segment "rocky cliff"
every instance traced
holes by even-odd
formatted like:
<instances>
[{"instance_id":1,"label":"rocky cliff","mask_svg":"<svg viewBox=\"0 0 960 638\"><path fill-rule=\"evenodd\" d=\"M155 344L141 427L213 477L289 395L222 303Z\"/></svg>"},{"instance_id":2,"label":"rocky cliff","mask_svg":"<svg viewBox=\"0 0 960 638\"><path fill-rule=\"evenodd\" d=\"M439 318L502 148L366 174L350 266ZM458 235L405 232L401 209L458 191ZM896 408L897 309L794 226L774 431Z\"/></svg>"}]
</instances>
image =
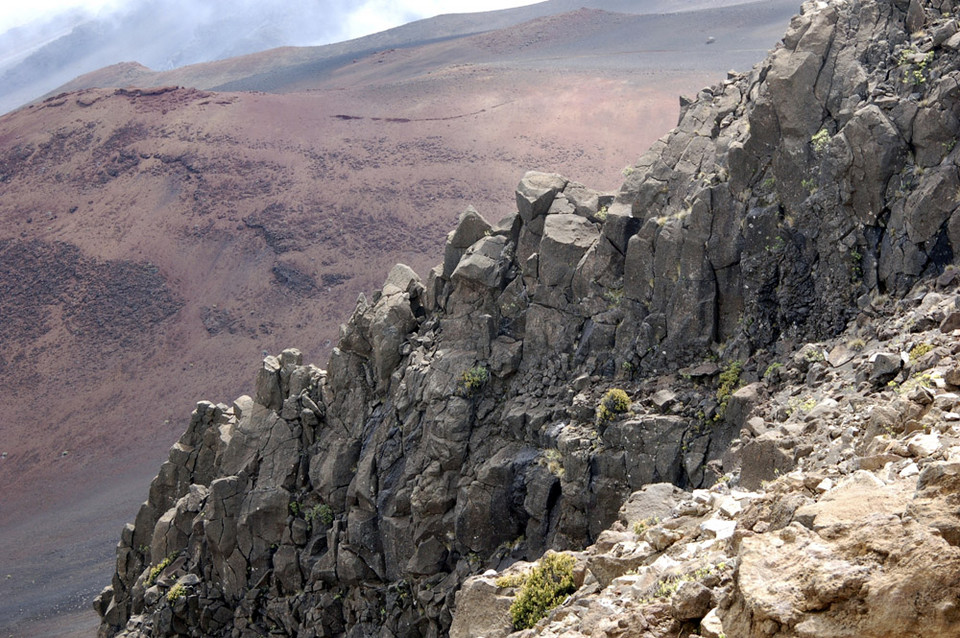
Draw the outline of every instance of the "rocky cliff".
<instances>
[{"instance_id":1,"label":"rocky cliff","mask_svg":"<svg viewBox=\"0 0 960 638\"><path fill-rule=\"evenodd\" d=\"M914 615L940 636L953 631L955 576L921 582L900 560L954 564L956 514L936 503L952 499L948 445L910 452L911 436L925 427L952 433L949 390L953 296L926 297L909 325L875 318L896 299L913 300L934 276L954 295L953 247L960 242L957 130L960 42L950 0L807 2L774 53L749 74L738 74L684 102L679 125L641 158L618 193L608 196L554 174L527 173L517 187L517 212L493 225L471 208L447 238L444 261L424 279L399 264L372 298L361 297L325 370L304 364L295 349L265 359L257 375L255 396L220 405L202 402L151 487L149 499L122 535L114 581L97 600L102 636L434 635L491 635L511 629L494 613L509 592L470 576L538 557L548 549L578 550L593 543L577 571L581 590L539 629L591 631L602 616L609 635L704 631L701 620L712 608L729 636L891 636L888 624L861 622L865 614L909 593ZM851 508L865 497L848 485L893 492L876 510L893 529L871 529ZM677 611L643 589L664 581L663 563L699 560L704 570L676 570ZM635 615L606 614L587 621L569 606L615 608L609 599L591 598L613 585ZM666 482L681 488L706 488L721 478L751 492L695 491L689 502L663 487L644 500L648 484ZM618 576L661 560L650 581L628 586ZM856 414L870 396L893 413L876 422ZM864 536L929 549L923 556L860 542ZM783 566L812 555L829 567L791 572ZM628 392L629 408L606 403L604 392L615 387ZM897 334L933 330L921 351ZM854 329L829 352L806 343L834 338ZM889 381L907 386L909 397L883 395ZM916 377L944 359L942 371ZM495 623L478 634L481 617ZM762 597L770 586L784 597ZM881 570L894 581L871 580ZM813 473L789 474L799 464Z\"/></svg>"}]
</instances>

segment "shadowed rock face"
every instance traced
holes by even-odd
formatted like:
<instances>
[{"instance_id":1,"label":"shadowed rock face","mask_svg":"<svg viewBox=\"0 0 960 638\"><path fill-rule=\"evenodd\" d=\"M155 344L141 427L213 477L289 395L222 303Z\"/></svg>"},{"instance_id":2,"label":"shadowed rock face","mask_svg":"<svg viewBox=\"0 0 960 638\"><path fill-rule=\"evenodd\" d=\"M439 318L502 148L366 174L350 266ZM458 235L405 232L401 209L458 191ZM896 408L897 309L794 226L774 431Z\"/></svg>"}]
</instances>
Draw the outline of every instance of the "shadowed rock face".
<instances>
[{"instance_id":1,"label":"shadowed rock face","mask_svg":"<svg viewBox=\"0 0 960 638\"><path fill-rule=\"evenodd\" d=\"M884 0L805 4L776 51L749 75L732 75L684 106L679 125L641 158L614 199L555 174L527 173L516 190L517 211L494 226L468 210L448 238L443 261L424 281L404 265L393 268L379 294L360 298L325 371L304 364L295 349L263 360L254 398L240 398L231 406L201 403L151 488L150 498L121 539L114 583L96 600L104 637L188 634L254 636L276 626L291 635L434 635L450 628L455 592L470 574L554 549L579 548L601 537L629 493L655 481L693 488L711 483L732 441L746 424L765 393L760 385L719 393L714 383L665 393L652 374L667 371L708 381L722 369L706 360L712 355L756 382L774 352L791 353L793 341L832 338L879 295L903 296L922 278L940 274L953 258L957 203L941 196L956 189L958 152L950 142L956 133L956 26L935 7ZM729 623L747 635L775 635L780 626L802 629L802 602L786 617L758 602L763 560L778 564L765 542L746 539ZM744 478L754 486L801 458L799 443L769 432L742 448ZM712 605L698 587L684 587L662 627L676 632ZM603 418L595 410L603 391L615 383L628 389L635 402L627 415ZM861 380L869 385L902 371L876 356ZM684 530L658 526L648 545L660 552L683 536ZM799 352L795 367L814 381L824 372ZM788 541L806 549L817 539L796 528ZM732 526L712 523L704 533L729 539ZM807 517L836 516L828 502ZM924 31L904 27L912 12ZM781 550L783 562L796 561L792 548ZM848 551L838 530L836 555ZM840 590L867 582L852 577ZM895 494L884 506L899 512ZM164 570L150 569L172 556Z\"/></svg>"}]
</instances>

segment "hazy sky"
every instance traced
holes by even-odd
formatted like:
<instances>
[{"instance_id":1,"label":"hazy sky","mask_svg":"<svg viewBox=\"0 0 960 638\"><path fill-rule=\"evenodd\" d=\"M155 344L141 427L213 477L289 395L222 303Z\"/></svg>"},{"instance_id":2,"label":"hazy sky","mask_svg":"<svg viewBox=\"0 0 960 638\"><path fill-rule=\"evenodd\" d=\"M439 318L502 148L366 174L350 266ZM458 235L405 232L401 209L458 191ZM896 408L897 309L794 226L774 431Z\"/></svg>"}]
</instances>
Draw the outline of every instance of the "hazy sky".
<instances>
[{"instance_id":1,"label":"hazy sky","mask_svg":"<svg viewBox=\"0 0 960 638\"><path fill-rule=\"evenodd\" d=\"M459 0L455 3L448 0L361 0L338 18L343 24L343 32L348 39L384 30L411 21L444 13L458 13L493 10L532 4L531 0ZM6 0L0 7L0 33L17 26L73 8L83 7L92 13L111 10L138 0L42 0L12 1ZM327 0L315 0L319 4L324 4Z\"/></svg>"}]
</instances>

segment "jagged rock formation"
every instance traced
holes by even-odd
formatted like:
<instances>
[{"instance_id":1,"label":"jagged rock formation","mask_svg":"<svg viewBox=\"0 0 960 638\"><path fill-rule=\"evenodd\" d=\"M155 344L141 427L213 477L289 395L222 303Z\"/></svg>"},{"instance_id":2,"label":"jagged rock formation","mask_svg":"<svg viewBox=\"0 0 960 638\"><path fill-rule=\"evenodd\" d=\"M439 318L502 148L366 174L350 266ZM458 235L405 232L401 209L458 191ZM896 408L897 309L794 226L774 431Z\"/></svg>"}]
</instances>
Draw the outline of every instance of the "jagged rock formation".
<instances>
[{"instance_id":1,"label":"jagged rock formation","mask_svg":"<svg viewBox=\"0 0 960 638\"><path fill-rule=\"evenodd\" d=\"M577 549L602 539L627 495L645 485L665 481L685 488L706 486L742 461L739 481L751 490L818 451L802 429L768 430L748 420L770 391L759 379L801 341L834 337L856 316L869 318L882 295L904 296L919 279L943 272L958 244L956 120L960 37L944 3L854 0L806 4L775 53L749 75L734 75L684 105L679 126L645 154L614 198L553 174L528 173L517 188L517 212L493 226L470 209L447 239L444 261L423 281L406 266L394 267L380 293L359 300L325 371L303 364L293 349L263 361L255 395L228 406L202 403L151 488L150 498L121 538L115 582L97 600L102 635L440 635L452 625L455 593L472 573L539 556L546 548ZM793 612L751 599L748 554L741 553L737 572L716 568L710 577L738 592L722 616L741 635L818 635L803 575L797 575ZM674 628L707 612L703 589L690 585L661 626ZM904 373L900 356L877 351L860 381L872 388ZM596 410L602 392L616 384L635 399L629 415L601 419ZM680 539L688 530L657 526L633 568ZM791 364L815 384L829 372L808 347ZM823 606L864 596L865 579L851 585L842 579L834 596L820 600ZM774 504L762 530L777 528L785 506ZM832 551L844 561L850 549L838 531ZM831 449L821 459L823 468L848 457ZM721 540L734 529L726 523L710 529ZM604 588L617 567L602 575L589 569ZM884 635L875 625L859 624L865 635ZM807 545L818 541L784 522ZM757 545L758 561L776 553ZM953 612L940 610L943 627Z\"/></svg>"},{"instance_id":2,"label":"jagged rock formation","mask_svg":"<svg viewBox=\"0 0 960 638\"><path fill-rule=\"evenodd\" d=\"M578 590L525 635L663 638L696 634L705 638L939 636L960 636L960 614L955 603L960 590L960 520L956 508L960 447L960 364L956 346L960 322L957 269L936 281L919 284L905 300L876 309L880 315L859 322L838 338L807 345L764 377L764 398L756 403L729 460L741 459L739 467L711 488L683 492L668 484L649 485L630 496L612 526L584 551L576 553ZM513 632L508 609L516 594L516 575L529 572L530 563L518 562L502 573L490 572L467 580L459 593L450 636L500 638ZM744 485L749 474L756 484Z\"/></svg>"}]
</instances>

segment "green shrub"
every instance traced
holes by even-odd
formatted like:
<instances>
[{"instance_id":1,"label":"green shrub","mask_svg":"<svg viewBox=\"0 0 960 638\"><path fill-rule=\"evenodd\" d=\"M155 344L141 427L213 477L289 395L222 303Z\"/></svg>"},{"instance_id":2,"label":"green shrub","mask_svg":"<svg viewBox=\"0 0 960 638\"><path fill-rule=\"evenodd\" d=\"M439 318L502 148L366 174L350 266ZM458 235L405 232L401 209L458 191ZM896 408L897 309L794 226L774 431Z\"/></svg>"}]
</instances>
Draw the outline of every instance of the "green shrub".
<instances>
[{"instance_id":1,"label":"green shrub","mask_svg":"<svg viewBox=\"0 0 960 638\"><path fill-rule=\"evenodd\" d=\"M511 616L515 630L521 630L533 627L538 621L546 616L547 612L561 603L576 590L573 576L574 558L568 554L558 553L547 553L540 561L539 565L534 568L524 582L510 608Z\"/></svg>"},{"instance_id":2,"label":"green shrub","mask_svg":"<svg viewBox=\"0 0 960 638\"><path fill-rule=\"evenodd\" d=\"M736 360L729 363L720 374L718 388L716 394L718 405L715 420L719 420L723 418L728 401L732 395L740 385L740 377L743 367L743 361Z\"/></svg>"},{"instance_id":3,"label":"green shrub","mask_svg":"<svg viewBox=\"0 0 960 638\"><path fill-rule=\"evenodd\" d=\"M514 588L523 586L526 582L527 578L526 574L515 573L514 574L502 576L496 579L495 584L498 588L504 589L509 588Z\"/></svg>"},{"instance_id":4,"label":"green shrub","mask_svg":"<svg viewBox=\"0 0 960 638\"><path fill-rule=\"evenodd\" d=\"M773 362L768 365L763 375L763 379L769 379L779 370L784 368L783 364L779 362Z\"/></svg>"},{"instance_id":5,"label":"green shrub","mask_svg":"<svg viewBox=\"0 0 960 638\"><path fill-rule=\"evenodd\" d=\"M146 581L146 586L151 586L163 570L167 567L176 559L177 555L178 554L174 553L161 560L161 562L151 568Z\"/></svg>"},{"instance_id":6,"label":"green shrub","mask_svg":"<svg viewBox=\"0 0 960 638\"><path fill-rule=\"evenodd\" d=\"M606 392L604 396L601 400L597 412L597 419L599 423L604 423L615 419L616 417L629 411L631 403L628 395L623 389L613 388Z\"/></svg>"},{"instance_id":7,"label":"green shrub","mask_svg":"<svg viewBox=\"0 0 960 638\"><path fill-rule=\"evenodd\" d=\"M915 362L934 349L933 344L927 343L921 343L916 345L910 350L909 357L911 363Z\"/></svg>"},{"instance_id":8,"label":"green shrub","mask_svg":"<svg viewBox=\"0 0 960 638\"><path fill-rule=\"evenodd\" d=\"M461 395L467 397L472 397L479 393L485 385L489 379L489 373L486 367L480 366L475 366L462 373L458 383L458 389Z\"/></svg>"},{"instance_id":9,"label":"green shrub","mask_svg":"<svg viewBox=\"0 0 960 638\"><path fill-rule=\"evenodd\" d=\"M830 139L830 135L826 128L822 128L815 134L811 138L811 142L814 150L818 155L824 151Z\"/></svg>"},{"instance_id":10,"label":"green shrub","mask_svg":"<svg viewBox=\"0 0 960 638\"><path fill-rule=\"evenodd\" d=\"M659 524L659 517L652 517L644 519L635 522L633 526L633 531L636 536L642 537L649 528L658 524Z\"/></svg>"},{"instance_id":11,"label":"green shrub","mask_svg":"<svg viewBox=\"0 0 960 638\"><path fill-rule=\"evenodd\" d=\"M312 524L315 520L320 520L323 524L327 526L331 525L334 519L334 514L332 509L329 505L321 503L311 508L306 515L306 520Z\"/></svg>"},{"instance_id":12,"label":"green shrub","mask_svg":"<svg viewBox=\"0 0 960 638\"><path fill-rule=\"evenodd\" d=\"M186 593L185 588L182 584L178 583L171 588L167 594L167 601L172 604L177 600L183 597Z\"/></svg>"}]
</instances>

